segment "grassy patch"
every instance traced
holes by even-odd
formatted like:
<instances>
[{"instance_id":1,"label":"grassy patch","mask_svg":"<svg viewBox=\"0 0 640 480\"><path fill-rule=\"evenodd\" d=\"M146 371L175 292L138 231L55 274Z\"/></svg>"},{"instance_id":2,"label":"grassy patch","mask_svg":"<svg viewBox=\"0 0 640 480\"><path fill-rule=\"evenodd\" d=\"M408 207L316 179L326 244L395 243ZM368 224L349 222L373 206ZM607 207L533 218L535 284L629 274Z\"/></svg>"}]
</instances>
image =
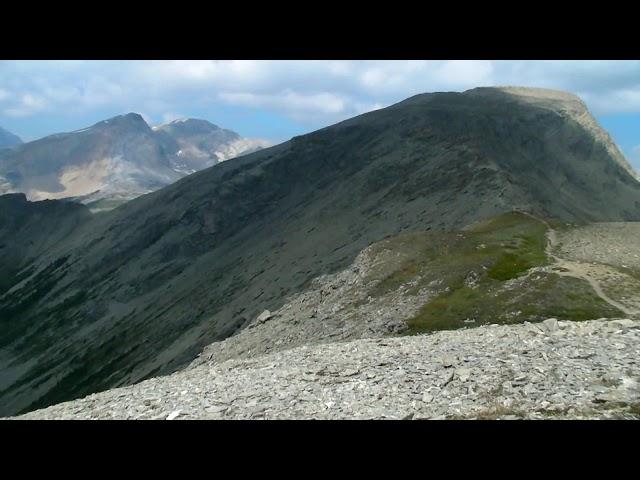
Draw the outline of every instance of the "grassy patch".
<instances>
[{"instance_id":1,"label":"grassy patch","mask_svg":"<svg viewBox=\"0 0 640 480\"><path fill-rule=\"evenodd\" d=\"M515 278L533 267L543 265L547 263L547 258L544 252L545 248L545 244L540 242L541 238L532 235L528 237L523 236L519 236L515 238L517 246L513 247L505 247L508 251L502 254L491 268L487 272L489 277L494 279L503 281Z\"/></svg>"},{"instance_id":2,"label":"grassy patch","mask_svg":"<svg viewBox=\"0 0 640 480\"><path fill-rule=\"evenodd\" d=\"M474 289L465 286L441 295L423 306L416 316L409 320L409 333L413 333L474 326L491 323L507 324L539 321L550 317L578 321L609 317L618 317L621 313L597 296L588 283L582 280L566 277L561 277L552 273L540 273L507 287L502 282L486 281Z\"/></svg>"},{"instance_id":3,"label":"grassy patch","mask_svg":"<svg viewBox=\"0 0 640 480\"><path fill-rule=\"evenodd\" d=\"M481 238L485 239L492 252L496 250L500 253L486 273L493 279L503 281L515 278L533 267L545 265L549 262L545 254L546 242L546 227L540 222L527 216L517 213L513 213L500 216L471 228L470 233Z\"/></svg>"},{"instance_id":4,"label":"grassy patch","mask_svg":"<svg viewBox=\"0 0 640 480\"><path fill-rule=\"evenodd\" d=\"M488 323L518 323L526 321L538 321L551 317L573 320L583 320L619 316L621 312L600 299L585 281L546 272L531 272L532 268L550 264L545 252L547 227L542 222L526 215L514 212L480 222L460 232L429 232L408 234L380 242L373 251L384 259L371 273L372 288L367 293L375 298L397 289L402 285L408 285L407 294L414 294L424 287L436 294L422 309L409 321L409 334L438 330L470 327Z\"/></svg>"}]
</instances>

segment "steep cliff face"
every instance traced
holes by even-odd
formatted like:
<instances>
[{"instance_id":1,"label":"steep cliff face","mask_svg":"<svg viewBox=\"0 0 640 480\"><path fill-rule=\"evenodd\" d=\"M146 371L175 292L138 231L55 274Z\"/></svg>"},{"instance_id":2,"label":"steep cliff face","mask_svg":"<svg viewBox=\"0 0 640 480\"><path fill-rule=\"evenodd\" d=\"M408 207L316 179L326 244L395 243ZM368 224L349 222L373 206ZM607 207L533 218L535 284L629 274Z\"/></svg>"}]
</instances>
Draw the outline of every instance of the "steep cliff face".
<instances>
[{"instance_id":1,"label":"steep cliff face","mask_svg":"<svg viewBox=\"0 0 640 480\"><path fill-rule=\"evenodd\" d=\"M264 309L276 310L290 294L301 292L316 276L346 267L362 249L376 241L401 232L452 229L514 209L575 222L640 220L640 184L591 128L576 97L530 90L480 89L467 92L418 95L400 103L204 170L89 220L28 264L27 277L0 296L0 319L16 333L2 338L0 413L11 414L172 371L192 360L203 346L237 332Z\"/></svg>"}]
</instances>

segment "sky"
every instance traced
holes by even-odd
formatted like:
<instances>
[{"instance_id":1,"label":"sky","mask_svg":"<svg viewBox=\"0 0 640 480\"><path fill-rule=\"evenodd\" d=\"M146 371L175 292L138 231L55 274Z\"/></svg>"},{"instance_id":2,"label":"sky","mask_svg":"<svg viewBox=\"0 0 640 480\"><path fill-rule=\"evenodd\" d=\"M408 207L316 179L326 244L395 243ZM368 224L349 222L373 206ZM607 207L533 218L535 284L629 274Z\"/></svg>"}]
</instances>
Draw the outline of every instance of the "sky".
<instances>
[{"instance_id":1,"label":"sky","mask_svg":"<svg viewBox=\"0 0 640 480\"><path fill-rule=\"evenodd\" d=\"M0 61L0 126L28 141L55 133L80 129L116 115L131 112L140 113L151 126L186 117L203 118L246 137L267 139L275 143L312 131L362 113L393 104L415 94L438 91L462 91L480 86L510 85L551 88L573 92L581 97L604 128L608 130L632 164L640 171L640 61L493 61L489 60L413 61L270 61L266 60L252 61Z\"/></svg>"}]
</instances>

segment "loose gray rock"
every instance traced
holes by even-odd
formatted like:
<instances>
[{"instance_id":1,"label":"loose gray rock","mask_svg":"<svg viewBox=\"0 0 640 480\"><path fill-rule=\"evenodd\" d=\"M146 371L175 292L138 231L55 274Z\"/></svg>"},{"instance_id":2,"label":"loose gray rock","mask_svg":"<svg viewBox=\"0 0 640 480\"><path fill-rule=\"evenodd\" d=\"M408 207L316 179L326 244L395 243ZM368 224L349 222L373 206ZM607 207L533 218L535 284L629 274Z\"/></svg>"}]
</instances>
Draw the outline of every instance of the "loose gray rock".
<instances>
[{"instance_id":1,"label":"loose gray rock","mask_svg":"<svg viewBox=\"0 0 640 480\"><path fill-rule=\"evenodd\" d=\"M256 323L262 323L268 320L273 316L269 310L264 310L256 319Z\"/></svg>"},{"instance_id":2,"label":"loose gray rock","mask_svg":"<svg viewBox=\"0 0 640 480\"><path fill-rule=\"evenodd\" d=\"M625 320L619 321L598 320L579 322L560 321L557 326L564 334L549 341L550 336L531 334L531 325L487 326L415 336L346 341L298 347L246 359L233 359L215 364L204 363L168 376L153 378L132 386L107 391L26 414L16 418L33 419L409 419L460 419L638 418L640 402L640 321Z\"/></svg>"},{"instance_id":3,"label":"loose gray rock","mask_svg":"<svg viewBox=\"0 0 640 480\"><path fill-rule=\"evenodd\" d=\"M547 333L551 333L556 332L559 328L558 320L555 318L551 318L544 320L542 323L543 327L546 329Z\"/></svg>"},{"instance_id":4,"label":"loose gray rock","mask_svg":"<svg viewBox=\"0 0 640 480\"><path fill-rule=\"evenodd\" d=\"M179 416L181 412L181 410L178 410L174 411L167 416L166 420L173 420Z\"/></svg>"}]
</instances>

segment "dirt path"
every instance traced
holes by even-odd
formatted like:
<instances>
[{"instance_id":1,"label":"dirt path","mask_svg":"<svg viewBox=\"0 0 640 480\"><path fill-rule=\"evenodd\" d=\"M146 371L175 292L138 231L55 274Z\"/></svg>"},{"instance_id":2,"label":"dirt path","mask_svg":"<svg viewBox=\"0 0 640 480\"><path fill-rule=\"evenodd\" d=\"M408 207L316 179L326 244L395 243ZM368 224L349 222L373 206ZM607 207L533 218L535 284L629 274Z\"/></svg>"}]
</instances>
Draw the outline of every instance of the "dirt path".
<instances>
[{"instance_id":1,"label":"dirt path","mask_svg":"<svg viewBox=\"0 0 640 480\"><path fill-rule=\"evenodd\" d=\"M600 298L629 316L640 314L640 310L632 309L609 297L603 290L599 282L593 274L593 271L598 269L598 266L584 262L569 260L557 256L554 251L558 243L556 231L547 221L526 212L521 212L526 215L537 220L545 225L547 229L547 240L546 253L555 263L547 268L559 275L581 279L587 281Z\"/></svg>"}]
</instances>

